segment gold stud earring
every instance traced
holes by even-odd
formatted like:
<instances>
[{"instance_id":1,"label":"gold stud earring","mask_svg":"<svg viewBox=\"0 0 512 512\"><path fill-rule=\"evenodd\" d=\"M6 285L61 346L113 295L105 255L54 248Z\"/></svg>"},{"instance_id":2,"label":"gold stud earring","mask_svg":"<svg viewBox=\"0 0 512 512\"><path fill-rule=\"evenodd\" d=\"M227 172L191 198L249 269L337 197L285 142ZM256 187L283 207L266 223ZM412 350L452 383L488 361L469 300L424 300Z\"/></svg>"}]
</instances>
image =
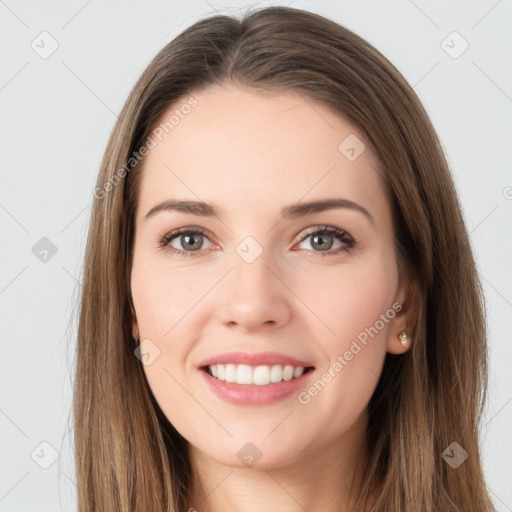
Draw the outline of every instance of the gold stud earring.
<instances>
[{"instance_id":1,"label":"gold stud earring","mask_svg":"<svg viewBox=\"0 0 512 512\"><path fill-rule=\"evenodd\" d=\"M401 345L404 347L406 346L407 342L407 335L405 331L403 331L397 336L399 336Z\"/></svg>"}]
</instances>

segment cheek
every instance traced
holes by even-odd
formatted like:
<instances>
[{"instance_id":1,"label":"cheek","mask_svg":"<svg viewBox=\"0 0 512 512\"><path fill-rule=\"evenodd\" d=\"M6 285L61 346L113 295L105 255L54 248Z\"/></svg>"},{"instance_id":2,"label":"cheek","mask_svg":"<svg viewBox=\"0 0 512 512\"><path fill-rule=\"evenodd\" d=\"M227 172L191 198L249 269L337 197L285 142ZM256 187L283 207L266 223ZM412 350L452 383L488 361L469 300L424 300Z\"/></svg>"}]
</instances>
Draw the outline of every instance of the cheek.
<instances>
[{"instance_id":1,"label":"cheek","mask_svg":"<svg viewBox=\"0 0 512 512\"><path fill-rule=\"evenodd\" d=\"M144 369L153 390L157 392L160 388L170 391L174 384L171 374L183 383L187 377L185 373L190 352L195 342L200 336L203 325L199 313L202 305L201 301L215 283L215 276L210 272L206 277L200 272L182 272L174 266L171 270L159 261L146 261L139 264L134 263L131 279L132 294L141 340L149 340L148 347L158 355L150 365L145 365ZM174 391L179 392L179 385Z\"/></svg>"},{"instance_id":2,"label":"cheek","mask_svg":"<svg viewBox=\"0 0 512 512\"><path fill-rule=\"evenodd\" d=\"M309 310L306 315L309 324L316 323L318 333L322 333L323 345L331 357L360 335L364 340L364 333L378 322L377 327L385 335L388 324L378 321L391 307L397 284L396 267L386 258L377 256L350 262L334 267L317 268L313 274L302 273L296 277L294 290Z\"/></svg>"},{"instance_id":3,"label":"cheek","mask_svg":"<svg viewBox=\"0 0 512 512\"><path fill-rule=\"evenodd\" d=\"M177 275L177 279L166 276L161 267L156 265L134 265L131 278L132 293L139 329L142 353L149 352L150 358L146 363L142 360L149 386L158 404L170 421L174 423L177 419L173 411L186 411L190 398L184 390L187 386L184 365L189 349L187 340L191 338L189 333L182 332L187 323L187 313L198 299L197 294L190 291L195 286L184 286Z\"/></svg>"},{"instance_id":4,"label":"cheek","mask_svg":"<svg viewBox=\"0 0 512 512\"><path fill-rule=\"evenodd\" d=\"M148 337L153 337L164 340L172 337L173 329L179 328L179 323L194 307L211 286L208 279L201 279L198 272L182 273L179 268L168 269L161 261L138 266L134 265L131 280L132 294L141 335Z\"/></svg>"},{"instance_id":5,"label":"cheek","mask_svg":"<svg viewBox=\"0 0 512 512\"><path fill-rule=\"evenodd\" d=\"M364 408L374 392L385 358L390 325L395 313L392 307L398 281L398 276L392 254L386 255L382 253L341 266L335 270L331 268L322 270L309 278L301 278L300 297L309 305L319 319L309 316L318 328L309 330L315 333L316 346L325 354L314 389L304 389L303 403L309 400L316 401L315 409L321 418L335 417L342 423L352 421ZM317 402L316 395L323 395Z\"/></svg>"},{"instance_id":6,"label":"cheek","mask_svg":"<svg viewBox=\"0 0 512 512\"><path fill-rule=\"evenodd\" d=\"M330 283L322 282L329 294L318 293L310 294L309 301L317 306L319 314L334 333L330 332L320 343L323 347L328 361L319 378L318 388L328 387L319 407L319 415L329 416L333 414L342 421L348 410L353 414L359 413L366 405L374 391L385 359L389 329L396 312L392 307L398 280L397 271L392 259L386 258L381 255L360 264L345 268L333 277Z\"/></svg>"}]
</instances>

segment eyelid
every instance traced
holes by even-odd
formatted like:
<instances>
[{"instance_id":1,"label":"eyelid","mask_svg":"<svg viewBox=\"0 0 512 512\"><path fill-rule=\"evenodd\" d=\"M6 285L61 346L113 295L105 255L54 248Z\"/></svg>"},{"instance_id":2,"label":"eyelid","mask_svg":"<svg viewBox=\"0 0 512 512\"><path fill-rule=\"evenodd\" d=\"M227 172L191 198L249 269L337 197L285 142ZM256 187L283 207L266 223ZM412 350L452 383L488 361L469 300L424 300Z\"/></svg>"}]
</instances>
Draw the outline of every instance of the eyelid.
<instances>
[{"instance_id":1,"label":"eyelid","mask_svg":"<svg viewBox=\"0 0 512 512\"><path fill-rule=\"evenodd\" d=\"M300 243L306 240L313 235L320 234L327 234L342 242L345 246L334 250L324 251L319 251L305 250L309 253L312 252L319 255L334 255L346 250L351 249L360 243L347 231L338 227L324 224L325 225L316 225L309 228L304 231L298 243Z\"/></svg>"},{"instance_id":2,"label":"eyelid","mask_svg":"<svg viewBox=\"0 0 512 512\"><path fill-rule=\"evenodd\" d=\"M193 225L172 230L169 232L160 240L159 244L162 248L170 244L170 242L177 238L181 235L190 234L199 234L203 236L209 240L213 244L222 246L222 244L218 244L210 239L214 238L208 230L199 226L194 226ZM200 252L199 250L195 252Z\"/></svg>"},{"instance_id":3,"label":"eyelid","mask_svg":"<svg viewBox=\"0 0 512 512\"><path fill-rule=\"evenodd\" d=\"M301 237L294 245L301 243L311 236L317 234L327 234L332 236L343 243L344 246L333 250L323 251L316 251L308 249L302 249L308 253L312 253L318 256L335 256L356 246L358 242L350 233L340 228L325 224L321 225L317 224L305 230L301 231ZM200 249L196 251L186 251L172 247L170 243L181 235L190 234L194 235L197 234L201 235L208 239L214 245L219 245L223 248L223 245L212 241L210 232L206 229L202 227L194 225L175 229L171 231L163 237L159 243L160 247L180 256L185 257L193 257L198 256L208 249Z\"/></svg>"}]
</instances>

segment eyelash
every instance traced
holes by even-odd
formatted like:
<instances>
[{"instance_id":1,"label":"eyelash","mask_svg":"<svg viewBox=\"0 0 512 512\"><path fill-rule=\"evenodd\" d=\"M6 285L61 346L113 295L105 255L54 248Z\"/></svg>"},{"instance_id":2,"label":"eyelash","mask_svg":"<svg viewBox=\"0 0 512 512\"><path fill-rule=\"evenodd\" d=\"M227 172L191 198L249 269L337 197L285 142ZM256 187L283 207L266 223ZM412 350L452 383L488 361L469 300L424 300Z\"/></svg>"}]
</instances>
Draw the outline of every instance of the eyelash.
<instances>
[{"instance_id":1,"label":"eyelash","mask_svg":"<svg viewBox=\"0 0 512 512\"><path fill-rule=\"evenodd\" d=\"M358 242L350 235L346 232L336 227L323 225L325 226L316 226L307 230L305 234L301 239L299 243L314 235L318 235L325 234L332 235L346 245L335 250L321 251L306 250L307 253L313 253L322 257L333 256L337 255L343 252L347 252L351 249L356 246ZM173 255L177 255L184 258L197 257L201 250L195 251L182 251L169 246L170 242L179 235L198 235L207 236L206 230L195 228L179 228L169 233L160 241L159 246L163 248Z\"/></svg>"}]
</instances>

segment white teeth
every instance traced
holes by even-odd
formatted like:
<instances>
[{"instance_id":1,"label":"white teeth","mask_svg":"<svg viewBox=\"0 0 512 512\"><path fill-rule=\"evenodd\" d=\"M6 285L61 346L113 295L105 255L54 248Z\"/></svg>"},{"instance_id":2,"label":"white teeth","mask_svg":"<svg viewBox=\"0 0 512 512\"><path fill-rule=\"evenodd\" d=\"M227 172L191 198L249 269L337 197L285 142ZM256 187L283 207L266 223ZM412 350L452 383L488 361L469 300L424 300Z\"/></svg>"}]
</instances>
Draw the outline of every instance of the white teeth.
<instances>
[{"instance_id":1,"label":"white teeth","mask_svg":"<svg viewBox=\"0 0 512 512\"><path fill-rule=\"evenodd\" d=\"M233 383L242 384L263 386L283 381L288 381L303 375L305 367L294 367L290 365L262 365L254 367L249 365L242 364L238 365L232 364L218 364L209 366L209 369L212 376L225 381Z\"/></svg>"},{"instance_id":2,"label":"white teeth","mask_svg":"<svg viewBox=\"0 0 512 512\"><path fill-rule=\"evenodd\" d=\"M226 367L225 374L225 378L226 382L229 382L234 383L236 379L236 366L233 364L227 364Z\"/></svg>"},{"instance_id":3,"label":"white teeth","mask_svg":"<svg viewBox=\"0 0 512 512\"><path fill-rule=\"evenodd\" d=\"M236 373L236 382L239 384L252 384L252 379L253 377L252 372L252 368L248 365L238 365L238 367Z\"/></svg>"},{"instance_id":4,"label":"white teeth","mask_svg":"<svg viewBox=\"0 0 512 512\"><path fill-rule=\"evenodd\" d=\"M288 381L292 379L293 377L294 372L294 368L292 366L288 365L284 367L283 374L283 380Z\"/></svg>"},{"instance_id":5,"label":"white teeth","mask_svg":"<svg viewBox=\"0 0 512 512\"><path fill-rule=\"evenodd\" d=\"M253 371L253 383L257 385L266 385L270 383L270 366L257 366Z\"/></svg>"},{"instance_id":6,"label":"white teeth","mask_svg":"<svg viewBox=\"0 0 512 512\"><path fill-rule=\"evenodd\" d=\"M280 365L273 365L270 371L270 379L272 383L280 382L282 379L282 366Z\"/></svg>"},{"instance_id":7,"label":"white teeth","mask_svg":"<svg viewBox=\"0 0 512 512\"><path fill-rule=\"evenodd\" d=\"M304 368L302 367L297 367L294 369L293 376L295 378L297 378L301 376L304 372Z\"/></svg>"}]
</instances>

